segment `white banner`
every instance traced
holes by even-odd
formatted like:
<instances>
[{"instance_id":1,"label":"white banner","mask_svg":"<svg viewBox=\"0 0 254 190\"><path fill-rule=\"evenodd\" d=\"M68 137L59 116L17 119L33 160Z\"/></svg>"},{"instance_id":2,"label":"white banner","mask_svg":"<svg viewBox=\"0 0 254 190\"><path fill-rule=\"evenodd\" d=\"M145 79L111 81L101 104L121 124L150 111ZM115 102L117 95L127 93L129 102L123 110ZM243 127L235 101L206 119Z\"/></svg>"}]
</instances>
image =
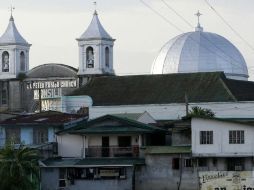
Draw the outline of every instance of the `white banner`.
<instances>
[{"instance_id":1,"label":"white banner","mask_svg":"<svg viewBox=\"0 0 254 190\"><path fill-rule=\"evenodd\" d=\"M208 172L199 172L199 174L201 190L254 190L254 184L253 171L210 171Z\"/></svg>"}]
</instances>

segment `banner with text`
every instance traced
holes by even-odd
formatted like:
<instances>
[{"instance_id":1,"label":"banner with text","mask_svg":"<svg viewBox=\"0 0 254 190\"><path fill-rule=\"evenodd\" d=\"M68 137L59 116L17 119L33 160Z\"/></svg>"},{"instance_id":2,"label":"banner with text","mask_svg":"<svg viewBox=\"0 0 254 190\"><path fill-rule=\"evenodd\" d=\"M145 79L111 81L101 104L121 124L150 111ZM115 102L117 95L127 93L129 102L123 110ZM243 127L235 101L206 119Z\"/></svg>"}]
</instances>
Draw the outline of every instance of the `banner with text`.
<instances>
[{"instance_id":1,"label":"banner with text","mask_svg":"<svg viewBox=\"0 0 254 190\"><path fill-rule=\"evenodd\" d=\"M254 172L252 171L209 171L207 172L199 172L199 174L201 190L254 190Z\"/></svg>"}]
</instances>

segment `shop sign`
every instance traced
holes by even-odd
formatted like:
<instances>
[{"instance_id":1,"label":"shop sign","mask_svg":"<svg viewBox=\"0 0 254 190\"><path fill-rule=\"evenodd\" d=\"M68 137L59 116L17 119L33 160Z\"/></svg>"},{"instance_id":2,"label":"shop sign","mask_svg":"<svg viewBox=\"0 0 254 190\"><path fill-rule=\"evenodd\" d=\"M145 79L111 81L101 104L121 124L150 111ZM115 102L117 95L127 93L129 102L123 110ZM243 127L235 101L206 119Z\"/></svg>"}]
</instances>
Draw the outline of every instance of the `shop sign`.
<instances>
[{"instance_id":1,"label":"shop sign","mask_svg":"<svg viewBox=\"0 0 254 190\"><path fill-rule=\"evenodd\" d=\"M200 185L200 189L203 190L254 190L254 179L253 175L254 173L251 171L211 171L207 172L199 172Z\"/></svg>"}]
</instances>

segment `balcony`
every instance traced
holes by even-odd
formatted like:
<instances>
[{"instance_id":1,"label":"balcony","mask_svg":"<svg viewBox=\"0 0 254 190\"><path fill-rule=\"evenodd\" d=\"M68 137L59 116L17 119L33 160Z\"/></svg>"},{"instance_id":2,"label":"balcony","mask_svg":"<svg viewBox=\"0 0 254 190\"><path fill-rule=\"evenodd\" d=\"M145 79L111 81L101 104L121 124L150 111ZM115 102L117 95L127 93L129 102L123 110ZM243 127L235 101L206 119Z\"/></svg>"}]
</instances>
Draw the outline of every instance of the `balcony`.
<instances>
[{"instance_id":1,"label":"balcony","mask_svg":"<svg viewBox=\"0 0 254 190\"><path fill-rule=\"evenodd\" d=\"M107 147L95 146L88 146L90 147L85 149L86 157L139 157L139 146L122 147L114 146Z\"/></svg>"}]
</instances>

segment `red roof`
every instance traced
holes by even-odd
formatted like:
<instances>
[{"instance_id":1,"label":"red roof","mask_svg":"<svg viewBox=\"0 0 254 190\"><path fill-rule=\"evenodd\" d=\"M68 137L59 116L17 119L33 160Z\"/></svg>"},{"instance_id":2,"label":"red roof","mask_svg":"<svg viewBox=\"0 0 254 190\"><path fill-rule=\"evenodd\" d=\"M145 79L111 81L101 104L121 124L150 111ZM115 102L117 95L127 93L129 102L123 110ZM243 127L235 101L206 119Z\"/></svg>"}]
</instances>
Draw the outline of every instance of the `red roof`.
<instances>
[{"instance_id":1,"label":"red roof","mask_svg":"<svg viewBox=\"0 0 254 190\"><path fill-rule=\"evenodd\" d=\"M2 124L7 125L11 125L15 124L19 125L26 124L45 124L45 125L49 124L60 125L73 121L82 120L82 117L84 120L86 116L78 114L71 114L53 111L48 111L44 112L35 114L27 115L20 115L14 118L11 118L0 122L0 126Z\"/></svg>"}]
</instances>

